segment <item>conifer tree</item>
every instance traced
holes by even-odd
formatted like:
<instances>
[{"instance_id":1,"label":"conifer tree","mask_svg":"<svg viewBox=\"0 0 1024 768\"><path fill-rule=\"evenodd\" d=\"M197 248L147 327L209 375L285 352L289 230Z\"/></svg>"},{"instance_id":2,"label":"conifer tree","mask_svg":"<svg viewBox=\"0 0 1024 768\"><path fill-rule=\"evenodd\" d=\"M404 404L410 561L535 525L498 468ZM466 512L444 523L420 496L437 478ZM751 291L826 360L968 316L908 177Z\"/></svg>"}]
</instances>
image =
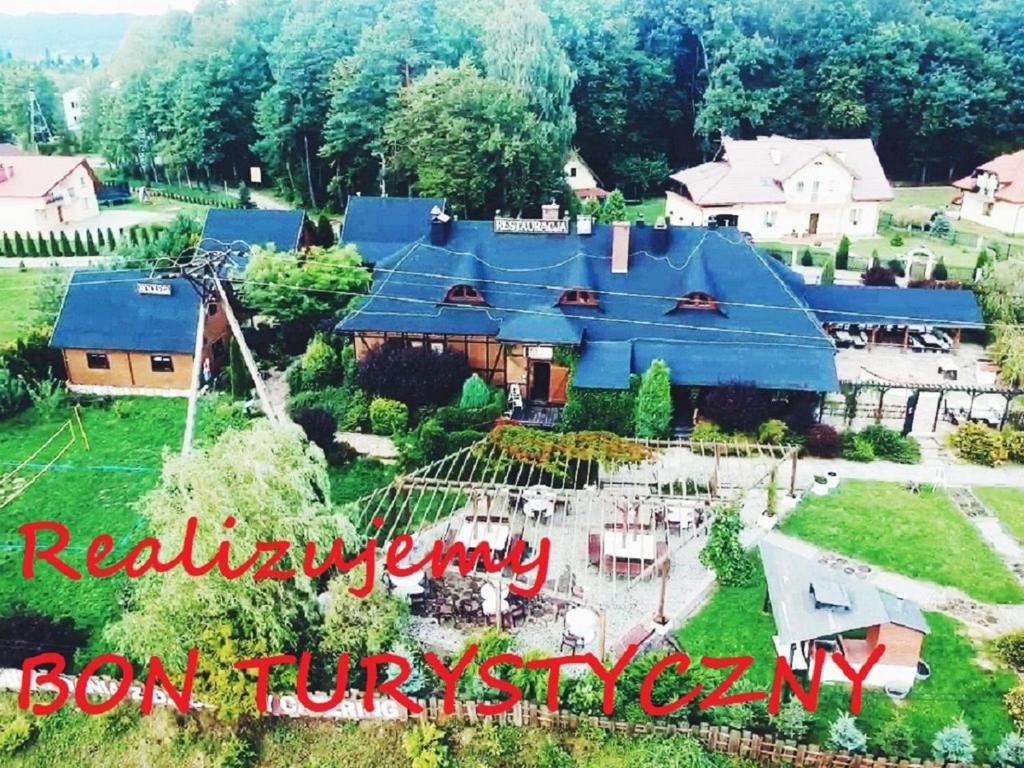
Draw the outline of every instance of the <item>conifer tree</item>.
<instances>
[{"instance_id":1,"label":"conifer tree","mask_svg":"<svg viewBox=\"0 0 1024 768\"><path fill-rule=\"evenodd\" d=\"M41 231L37 236L37 249L40 256L45 258L49 257L48 242Z\"/></svg>"},{"instance_id":2,"label":"conifer tree","mask_svg":"<svg viewBox=\"0 0 1024 768\"><path fill-rule=\"evenodd\" d=\"M56 233L51 230L49 237L49 251L52 257L59 257L63 255L62 249Z\"/></svg>"},{"instance_id":3,"label":"conifer tree","mask_svg":"<svg viewBox=\"0 0 1024 768\"><path fill-rule=\"evenodd\" d=\"M80 232L77 229L74 234L74 254L77 256L83 256L87 255L86 253L84 244L82 240Z\"/></svg>"},{"instance_id":4,"label":"conifer tree","mask_svg":"<svg viewBox=\"0 0 1024 768\"><path fill-rule=\"evenodd\" d=\"M91 229L86 231L85 246L87 255L91 256L95 256L99 253L95 243Z\"/></svg>"},{"instance_id":5,"label":"conifer tree","mask_svg":"<svg viewBox=\"0 0 1024 768\"><path fill-rule=\"evenodd\" d=\"M7 232L3 232L2 248L3 256L10 257L14 255L14 247L10 237Z\"/></svg>"},{"instance_id":6,"label":"conifer tree","mask_svg":"<svg viewBox=\"0 0 1024 768\"><path fill-rule=\"evenodd\" d=\"M20 232L15 232L14 239L14 255L19 258L24 257L25 253L24 243L22 235Z\"/></svg>"},{"instance_id":7,"label":"conifer tree","mask_svg":"<svg viewBox=\"0 0 1024 768\"><path fill-rule=\"evenodd\" d=\"M73 255L72 247L66 232L61 231L59 236L61 249L61 254L64 256L72 256Z\"/></svg>"},{"instance_id":8,"label":"conifer tree","mask_svg":"<svg viewBox=\"0 0 1024 768\"><path fill-rule=\"evenodd\" d=\"M103 229L97 228L97 245L98 249L103 250L106 246L106 242L104 233Z\"/></svg>"},{"instance_id":9,"label":"conifer tree","mask_svg":"<svg viewBox=\"0 0 1024 768\"><path fill-rule=\"evenodd\" d=\"M107 247L112 251L116 249L117 243L112 229L108 227L107 230Z\"/></svg>"},{"instance_id":10,"label":"conifer tree","mask_svg":"<svg viewBox=\"0 0 1024 768\"><path fill-rule=\"evenodd\" d=\"M39 254L36 241L37 240L27 233L25 240L26 246L26 256L30 258L36 258Z\"/></svg>"}]
</instances>

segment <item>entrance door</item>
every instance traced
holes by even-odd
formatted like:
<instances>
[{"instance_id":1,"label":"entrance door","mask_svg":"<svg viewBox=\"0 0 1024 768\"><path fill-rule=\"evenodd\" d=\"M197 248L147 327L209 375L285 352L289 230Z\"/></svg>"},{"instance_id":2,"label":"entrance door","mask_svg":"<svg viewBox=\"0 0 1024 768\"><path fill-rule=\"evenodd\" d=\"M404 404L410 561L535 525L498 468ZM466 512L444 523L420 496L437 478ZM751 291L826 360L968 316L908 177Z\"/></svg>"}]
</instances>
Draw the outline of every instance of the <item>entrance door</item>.
<instances>
[{"instance_id":1,"label":"entrance door","mask_svg":"<svg viewBox=\"0 0 1024 768\"><path fill-rule=\"evenodd\" d=\"M809 219L808 234L816 234L818 230L819 221L820 215L819 213L811 213Z\"/></svg>"},{"instance_id":2,"label":"entrance door","mask_svg":"<svg viewBox=\"0 0 1024 768\"><path fill-rule=\"evenodd\" d=\"M536 361L531 364L529 393L528 400L547 402L549 395L551 380L551 363L544 361Z\"/></svg>"}]
</instances>

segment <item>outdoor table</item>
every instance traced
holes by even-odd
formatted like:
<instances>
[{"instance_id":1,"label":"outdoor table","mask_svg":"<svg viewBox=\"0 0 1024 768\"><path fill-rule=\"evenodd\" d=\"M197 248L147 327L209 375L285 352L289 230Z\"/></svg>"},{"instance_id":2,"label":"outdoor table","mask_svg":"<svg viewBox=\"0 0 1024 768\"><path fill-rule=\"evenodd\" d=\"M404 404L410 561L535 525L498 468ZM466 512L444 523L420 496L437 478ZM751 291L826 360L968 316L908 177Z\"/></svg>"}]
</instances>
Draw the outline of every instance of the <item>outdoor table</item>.
<instances>
[{"instance_id":1,"label":"outdoor table","mask_svg":"<svg viewBox=\"0 0 1024 768\"><path fill-rule=\"evenodd\" d=\"M482 602L482 610L485 615L494 616L497 612L497 602L493 594L488 598L484 598ZM502 598L501 605L501 611L503 615L507 614L511 607L508 601Z\"/></svg>"},{"instance_id":2,"label":"outdoor table","mask_svg":"<svg viewBox=\"0 0 1024 768\"><path fill-rule=\"evenodd\" d=\"M554 498L533 497L524 499L524 512L532 518L536 518L546 521L551 518L554 512Z\"/></svg>"},{"instance_id":3,"label":"outdoor table","mask_svg":"<svg viewBox=\"0 0 1024 768\"><path fill-rule=\"evenodd\" d=\"M656 541L652 535L610 530L604 532L603 545L603 553L606 558L614 558L624 560L632 560L653 561L656 557Z\"/></svg>"},{"instance_id":4,"label":"outdoor table","mask_svg":"<svg viewBox=\"0 0 1024 768\"><path fill-rule=\"evenodd\" d=\"M493 584L489 582L485 582L479 589L479 595L484 602L493 601L495 598L497 590ZM501 593L503 600L509 596L510 592L509 585L506 583L502 585Z\"/></svg>"},{"instance_id":5,"label":"outdoor table","mask_svg":"<svg viewBox=\"0 0 1024 768\"><path fill-rule=\"evenodd\" d=\"M670 502L666 502L666 522L677 523L684 528L689 527L693 524L694 509L692 505L686 505Z\"/></svg>"},{"instance_id":6,"label":"outdoor table","mask_svg":"<svg viewBox=\"0 0 1024 768\"><path fill-rule=\"evenodd\" d=\"M502 551L507 547L510 531L510 525L467 521L460 528L455 540L470 549L486 542L492 551Z\"/></svg>"},{"instance_id":7,"label":"outdoor table","mask_svg":"<svg viewBox=\"0 0 1024 768\"><path fill-rule=\"evenodd\" d=\"M565 619L565 626L566 632L579 639L585 644L589 644L596 640L598 620L597 614L591 609L580 607L575 607L566 612Z\"/></svg>"},{"instance_id":8,"label":"outdoor table","mask_svg":"<svg viewBox=\"0 0 1024 768\"><path fill-rule=\"evenodd\" d=\"M425 593L424 576L423 572L419 572L414 574L403 576L397 576L388 572L388 578L395 593L400 595L407 596L420 595Z\"/></svg>"}]
</instances>

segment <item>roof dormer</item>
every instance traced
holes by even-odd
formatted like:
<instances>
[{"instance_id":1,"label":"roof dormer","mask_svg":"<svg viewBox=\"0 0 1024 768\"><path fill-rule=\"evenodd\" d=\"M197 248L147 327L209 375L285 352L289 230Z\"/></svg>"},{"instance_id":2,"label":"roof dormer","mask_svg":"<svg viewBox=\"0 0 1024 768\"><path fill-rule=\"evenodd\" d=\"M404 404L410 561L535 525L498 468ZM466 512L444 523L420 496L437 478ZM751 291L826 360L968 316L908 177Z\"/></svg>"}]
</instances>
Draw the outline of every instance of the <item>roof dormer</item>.
<instances>
[{"instance_id":1,"label":"roof dormer","mask_svg":"<svg viewBox=\"0 0 1024 768\"><path fill-rule=\"evenodd\" d=\"M713 296L705 292L699 292L695 291L682 296L677 302L676 308L688 310L705 310L716 311L720 308L717 299Z\"/></svg>"},{"instance_id":2,"label":"roof dormer","mask_svg":"<svg viewBox=\"0 0 1024 768\"><path fill-rule=\"evenodd\" d=\"M445 299L445 303L456 304L481 305L486 304L484 296L478 289L471 285L467 284L457 284L448 290Z\"/></svg>"},{"instance_id":3,"label":"roof dormer","mask_svg":"<svg viewBox=\"0 0 1024 768\"><path fill-rule=\"evenodd\" d=\"M595 292L587 289L568 289L561 294L558 304L562 306L593 307L600 306Z\"/></svg>"}]
</instances>

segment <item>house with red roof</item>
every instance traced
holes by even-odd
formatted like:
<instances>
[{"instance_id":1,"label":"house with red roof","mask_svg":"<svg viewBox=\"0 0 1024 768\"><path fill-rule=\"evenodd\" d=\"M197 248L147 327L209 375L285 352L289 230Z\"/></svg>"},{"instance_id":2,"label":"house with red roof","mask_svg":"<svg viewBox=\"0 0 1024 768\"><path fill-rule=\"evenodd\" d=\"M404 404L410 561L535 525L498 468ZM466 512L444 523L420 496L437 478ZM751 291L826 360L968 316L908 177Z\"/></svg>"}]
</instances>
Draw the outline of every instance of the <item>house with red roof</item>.
<instances>
[{"instance_id":1,"label":"house with red roof","mask_svg":"<svg viewBox=\"0 0 1024 768\"><path fill-rule=\"evenodd\" d=\"M671 224L679 226L733 226L761 241L803 236L827 238L873 235L877 229L881 203L894 197L870 139L797 140L775 135L748 140L724 139L715 160L673 173L667 193L666 212Z\"/></svg>"},{"instance_id":2,"label":"house with red roof","mask_svg":"<svg viewBox=\"0 0 1024 768\"><path fill-rule=\"evenodd\" d=\"M609 193L601 187L601 181L577 151L573 150L569 155L564 166L564 176L567 184L578 198L585 201L591 199L603 200Z\"/></svg>"},{"instance_id":3,"label":"house with red roof","mask_svg":"<svg viewBox=\"0 0 1024 768\"><path fill-rule=\"evenodd\" d=\"M1024 149L1014 153L1001 155L975 169L969 176L954 182L954 186L962 190L960 219L971 221L1012 235L1024 233Z\"/></svg>"},{"instance_id":4,"label":"house with red roof","mask_svg":"<svg viewBox=\"0 0 1024 768\"><path fill-rule=\"evenodd\" d=\"M97 189L100 184L84 156L0 155L0 231L48 232L64 225L83 221L98 215Z\"/></svg>"}]
</instances>

